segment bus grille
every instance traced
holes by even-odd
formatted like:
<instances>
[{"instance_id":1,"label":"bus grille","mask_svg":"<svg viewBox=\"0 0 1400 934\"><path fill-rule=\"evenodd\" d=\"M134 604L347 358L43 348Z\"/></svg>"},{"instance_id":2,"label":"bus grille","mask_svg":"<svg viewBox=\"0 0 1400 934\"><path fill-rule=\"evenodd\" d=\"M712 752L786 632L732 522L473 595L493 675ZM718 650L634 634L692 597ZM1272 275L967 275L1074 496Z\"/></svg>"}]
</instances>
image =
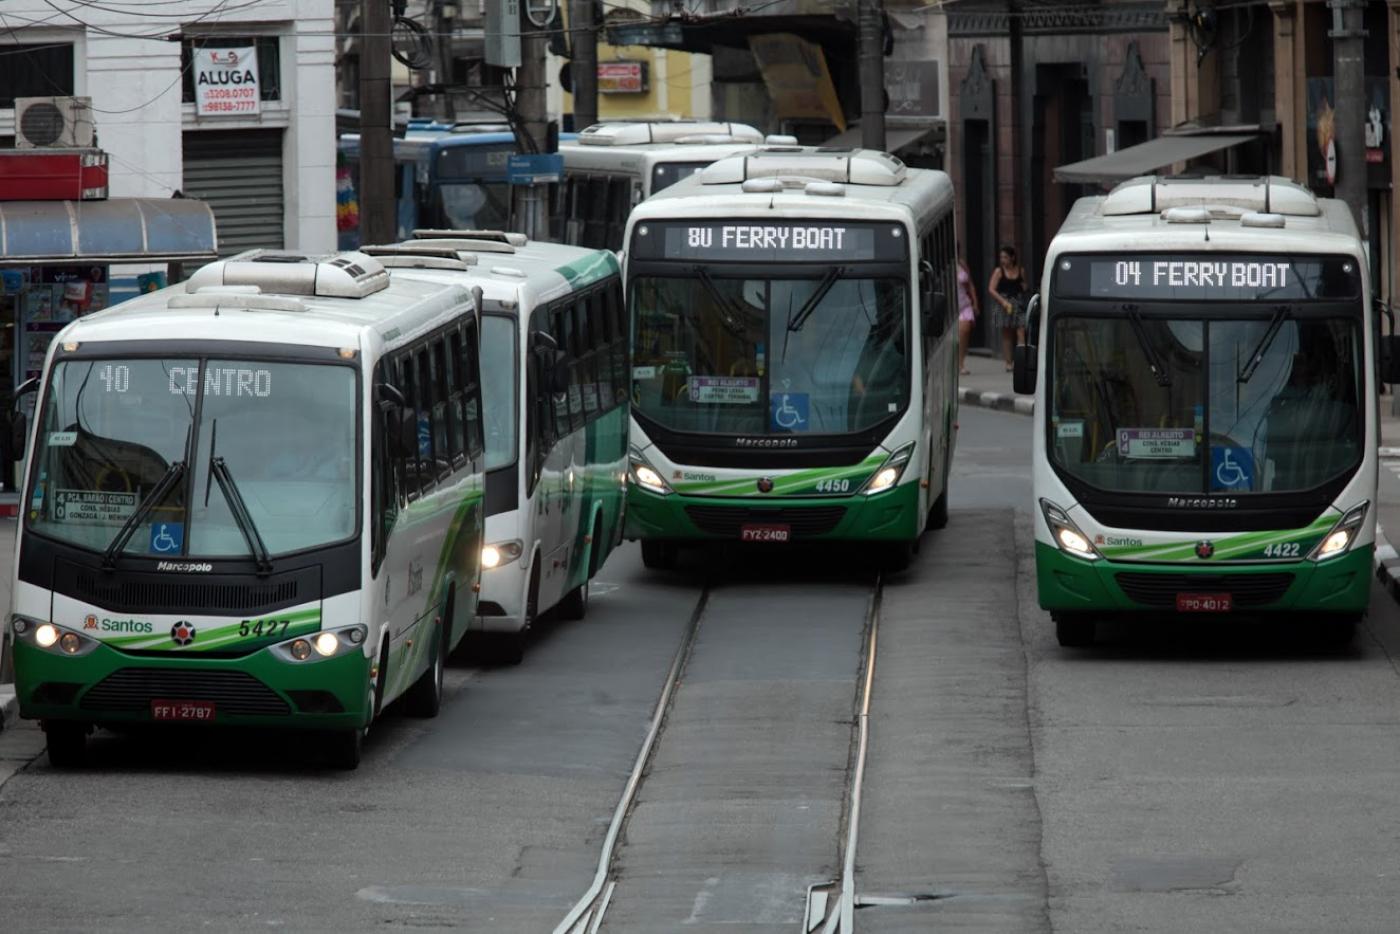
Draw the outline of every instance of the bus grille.
<instances>
[{"instance_id":1,"label":"bus grille","mask_svg":"<svg viewBox=\"0 0 1400 934\"><path fill-rule=\"evenodd\" d=\"M61 561L56 566L55 589L76 599L118 612L165 613L263 613L320 598L319 569L314 567L290 571L268 579L257 580L250 575L209 575L194 579L163 574L132 572L112 574Z\"/></svg>"},{"instance_id":2,"label":"bus grille","mask_svg":"<svg viewBox=\"0 0 1400 934\"><path fill-rule=\"evenodd\" d=\"M249 715L287 715L291 709L284 699L252 675L237 671L209 671L170 669L124 668L113 673L87 692L80 701L79 708L97 712L148 712L152 700L213 701L218 714Z\"/></svg>"},{"instance_id":3,"label":"bus grille","mask_svg":"<svg viewBox=\"0 0 1400 934\"><path fill-rule=\"evenodd\" d=\"M1175 607L1177 593L1230 593L1234 607L1242 608L1265 606L1281 599L1293 583L1293 573L1234 574L1209 575L1187 574L1159 574L1123 572L1116 575L1117 583L1128 598L1138 603L1155 607Z\"/></svg>"},{"instance_id":4,"label":"bus grille","mask_svg":"<svg viewBox=\"0 0 1400 934\"><path fill-rule=\"evenodd\" d=\"M730 537L738 537L742 526L749 524L779 524L788 525L794 537L813 536L829 533L840 523L846 512L846 506L794 507L777 509L698 505L688 505L685 510L692 522L703 532Z\"/></svg>"}]
</instances>

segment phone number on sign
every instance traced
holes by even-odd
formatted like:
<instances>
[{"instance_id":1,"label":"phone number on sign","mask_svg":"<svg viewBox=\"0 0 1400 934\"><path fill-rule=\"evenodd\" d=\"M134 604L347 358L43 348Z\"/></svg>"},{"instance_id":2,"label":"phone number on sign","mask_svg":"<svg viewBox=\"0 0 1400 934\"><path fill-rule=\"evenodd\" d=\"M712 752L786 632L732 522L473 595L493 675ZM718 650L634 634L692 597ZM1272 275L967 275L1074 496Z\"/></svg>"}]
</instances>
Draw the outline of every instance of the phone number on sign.
<instances>
[{"instance_id":1,"label":"phone number on sign","mask_svg":"<svg viewBox=\"0 0 1400 934\"><path fill-rule=\"evenodd\" d=\"M250 112L258 110L258 103L255 99L248 101L209 101L202 108L203 113L228 112Z\"/></svg>"},{"instance_id":2,"label":"phone number on sign","mask_svg":"<svg viewBox=\"0 0 1400 934\"><path fill-rule=\"evenodd\" d=\"M204 90L203 94L206 100L241 99L252 99L257 97L258 92L256 88L246 87L248 88L213 88Z\"/></svg>"}]
</instances>

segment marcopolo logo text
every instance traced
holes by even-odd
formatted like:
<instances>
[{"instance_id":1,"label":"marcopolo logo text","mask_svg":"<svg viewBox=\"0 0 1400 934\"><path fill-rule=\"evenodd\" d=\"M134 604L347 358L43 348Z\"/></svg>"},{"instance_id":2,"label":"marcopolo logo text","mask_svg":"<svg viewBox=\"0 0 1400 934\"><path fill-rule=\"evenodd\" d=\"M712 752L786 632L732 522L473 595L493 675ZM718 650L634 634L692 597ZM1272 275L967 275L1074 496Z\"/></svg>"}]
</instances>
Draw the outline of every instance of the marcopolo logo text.
<instances>
[{"instance_id":1,"label":"marcopolo logo text","mask_svg":"<svg viewBox=\"0 0 1400 934\"><path fill-rule=\"evenodd\" d=\"M156 569L160 571L194 573L206 573L211 572L213 568L212 564L205 562L181 561L159 561Z\"/></svg>"}]
</instances>

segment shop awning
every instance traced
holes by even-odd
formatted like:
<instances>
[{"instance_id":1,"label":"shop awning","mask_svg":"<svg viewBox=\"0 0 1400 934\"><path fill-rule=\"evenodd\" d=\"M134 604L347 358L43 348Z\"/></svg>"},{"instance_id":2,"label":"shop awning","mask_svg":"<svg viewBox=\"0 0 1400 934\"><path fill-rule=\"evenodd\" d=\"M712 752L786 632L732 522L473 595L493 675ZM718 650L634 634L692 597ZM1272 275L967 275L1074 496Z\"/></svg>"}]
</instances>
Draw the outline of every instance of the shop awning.
<instances>
[{"instance_id":1,"label":"shop awning","mask_svg":"<svg viewBox=\"0 0 1400 934\"><path fill-rule=\"evenodd\" d=\"M1255 135L1212 134L1187 136L1163 136L1112 153L1054 168L1054 181L1070 183L1116 183L1130 178L1153 174L1163 167L1201 157L1255 139Z\"/></svg>"},{"instance_id":2,"label":"shop awning","mask_svg":"<svg viewBox=\"0 0 1400 934\"><path fill-rule=\"evenodd\" d=\"M936 129L936 127L927 126L923 127L886 127L886 151L893 154L916 142ZM822 146L832 148L859 148L863 146L862 131L859 126L854 126L824 142Z\"/></svg>"},{"instance_id":3,"label":"shop awning","mask_svg":"<svg viewBox=\"0 0 1400 934\"><path fill-rule=\"evenodd\" d=\"M217 259L217 243L214 216L206 203L192 199L119 198L97 201L0 201L0 265L54 264L72 262L122 263L207 261Z\"/></svg>"}]
</instances>

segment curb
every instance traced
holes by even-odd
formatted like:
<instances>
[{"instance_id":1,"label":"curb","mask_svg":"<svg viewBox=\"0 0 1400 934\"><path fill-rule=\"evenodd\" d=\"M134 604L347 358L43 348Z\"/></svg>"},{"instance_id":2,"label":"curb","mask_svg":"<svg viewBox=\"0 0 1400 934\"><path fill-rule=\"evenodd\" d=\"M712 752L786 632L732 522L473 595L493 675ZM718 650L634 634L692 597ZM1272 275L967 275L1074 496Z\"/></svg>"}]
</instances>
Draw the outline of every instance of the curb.
<instances>
[{"instance_id":1,"label":"curb","mask_svg":"<svg viewBox=\"0 0 1400 934\"><path fill-rule=\"evenodd\" d=\"M1400 554L1388 541L1381 526L1378 522L1376 529L1376 547L1374 555L1375 572L1378 580L1386 589L1393 599L1400 601Z\"/></svg>"},{"instance_id":2,"label":"curb","mask_svg":"<svg viewBox=\"0 0 1400 934\"><path fill-rule=\"evenodd\" d=\"M11 723L16 719L18 712L17 697L13 683L0 685L0 733Z\"/></svg>"},{"instance_id":3,"label":"curb","mask_svg":"<svg viewBox=\"0 0 1400 934\"><path fill-rule=\"evenodd\" d=\"M961 403L967 404L1030 416L1034 414L1034 398L1025 396L1019 396L1011 393L983 392L970 388L959 388L958 396Z\"/></svg>"}]
</instances>

